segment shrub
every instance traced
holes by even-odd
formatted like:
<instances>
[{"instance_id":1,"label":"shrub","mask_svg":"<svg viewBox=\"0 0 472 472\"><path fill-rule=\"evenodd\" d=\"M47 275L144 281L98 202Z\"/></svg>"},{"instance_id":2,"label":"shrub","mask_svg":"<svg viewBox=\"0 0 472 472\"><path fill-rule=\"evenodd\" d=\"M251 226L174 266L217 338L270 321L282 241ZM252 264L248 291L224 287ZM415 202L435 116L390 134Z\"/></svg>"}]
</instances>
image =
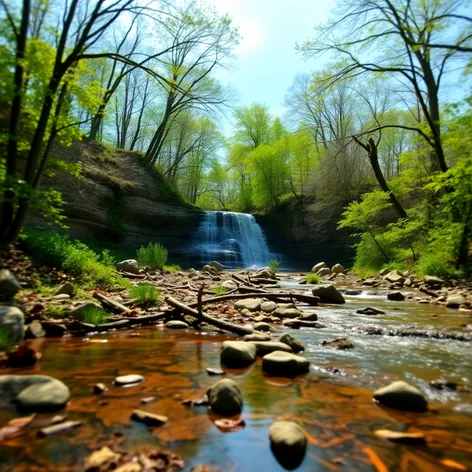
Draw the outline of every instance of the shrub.
<instances>
[{"instance_id":1,"label":"shrub","mask_svg":"<svg viewBox=\"0 0 472 472\"><path fill-rule=\"evenodd\" d=\"M154 285L150 284L139 284L129 289L129 296L134 299L137 299L138 303L143 304L155 304L159 300L161 293L160 289Z\"/></svg>"},{"instance_id":2,"label":"shrub","mask_svg":"<svg viewBox=\"0 0 472 472\"><path fill-rule=\"evenodd\" d=\"M0 352L8 352L15 344L11 336L11 332L9 328L5 326L0 326Z\"/></svg>"},{"instance_id":3,"label":"shrub","mask_svg":"<svg viewBox=\"0 0 472 472\"><path fill-rule=\"evenodd\" d=\"M228 291L228 289L227 288L220 285L218 285L212 289L213 293L218 296L226 294Z\"/></svg>"},{"instance_id":4,"label":"shrub","mask_svg":"<svg viewBox=\"0 0 472 472\"><path fill-rule=\"evenodd\" d=\"M99 255L91 249L85 244L77 240L71 240L67 236L63 235L30 231L26 233L23 237L28 249L36 260L43 264L54 267L60 267L67 272L81 279L84 284L91 286L110 286L118 284L124 287L129 286L130 282L117 274L114 267L114 260L106 249Z\"/></svg>"},{"instance_id":5,"label":"shrub","mask_svg":"<svg viewBox=\"0 0 472 472\"><path fill-rule=\"evenodd\" d=\"M150 242L147 247L142 247L138 250L137 254L137 258L140 265L149 267L152 269L162 269L167 262L168 254L168 250L158 243L154 243Z\"/></svg>"},{"instance_id":6,"label":"shrub","mask_svg":"<svg viewBox=\"0 0 472 472\"><path fill-rule=\"evenodd\" d=\"M46 315L53 318L61 318L67 315L67 310L63 308L53 304L47 304L46 307Z\"/></svg>"},{"instance_id":7,"label":"shrub","mask_svg":"<svg viewBox=\"0 0 472 472\"><path fill-rule=\"evenodd\" d=\"M280 266L280 262L276 259L271 259L268 264L268 267L270 272L275 275L279 270Z\"/></svg>"},{"instance_id":8,"label":"shrub","mask_svg":"<svg viewBox=\"0 0 472 472\"><path fill-rule=\"evenodd\" d=\"M318 275L313 273L309 273L307 277L307 283L310 284L317 284L321 282L323 278Z\"/></svg>"},{"instance_id":9,"label":"shrub","mask_svg":"<svg viewBox=\"0 0 472 472\"><path fill-rule=\"evenodd\" d=\"M97 307L92 307L84 311L84 315L83 316L84 322L96 325L98 325L102 324L106 322L108 318L108 314L102 309Z\"/></svg>"},{"instance_id":10,"label":"shrub","mask_svg":"<svg viewBox=\"0 0 472 472\"><path fill-rule=\"evenodd\" d=\"M164 265L163 269L166 271L171 272L175 272L182 271L182 267L180 265L176 264L171 264L173 265Z\"/></svg>"}]
</instances>

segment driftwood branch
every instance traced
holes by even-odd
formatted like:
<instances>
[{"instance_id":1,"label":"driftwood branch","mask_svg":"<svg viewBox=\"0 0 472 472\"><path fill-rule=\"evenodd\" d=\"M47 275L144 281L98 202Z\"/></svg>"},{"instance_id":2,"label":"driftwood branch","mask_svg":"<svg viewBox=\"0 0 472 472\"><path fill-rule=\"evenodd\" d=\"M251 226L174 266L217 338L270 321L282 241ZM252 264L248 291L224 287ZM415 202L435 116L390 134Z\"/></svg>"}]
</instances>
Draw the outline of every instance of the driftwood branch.
<instances>
[{"instance_id":1,"label":"driftwood branch","mask_svg":"<svg viewBox=\"0 0 472 472\"><path fill-rule=\"evenodd\" d=\"M130 311L130 309L122 304L98 292L94 292L93 294L93 298L97 299L105 308L108 308L119 313L126 313Z\"/></svg>"},{"instance_id":2,"label":"driftwood branch","mask_svg":"<svg viewBox=\"0 0 472 472\"><path fill-rule=\"evenodd\" d=\"M169 296L164 300L170 305L176 308L182 312L186 314L194 317L201 322L205 322L223 330L235 333L239 335L244 335L252 333L252 329L214 318L208 315L203 312L199 313L198 311L183 303ZM202 300L202 304L206 301Z\"/></svg>"}]
</instances>

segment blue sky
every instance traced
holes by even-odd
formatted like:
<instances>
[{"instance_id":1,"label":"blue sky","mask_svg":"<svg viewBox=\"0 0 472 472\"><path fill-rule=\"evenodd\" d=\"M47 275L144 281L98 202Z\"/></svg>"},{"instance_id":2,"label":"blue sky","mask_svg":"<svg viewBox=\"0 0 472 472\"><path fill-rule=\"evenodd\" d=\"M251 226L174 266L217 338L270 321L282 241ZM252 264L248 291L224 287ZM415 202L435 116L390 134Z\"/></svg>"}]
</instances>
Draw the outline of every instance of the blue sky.
<instances>
[{"instance_id":1,"label":"blue sky","mask_svg":"<svg viewBox=\"0 0 472 472\"><path fill-rule=\"evenodd\" d=\"M313 36L315 25L326 22L335 0L207 0L207 4L215 6L220 13L228 13L235 26L239 28L242 39L236 51L237 58L231 71L219 74L221 80L230 84L237 92L239 98L237 106L247 106L255 102L267 104L274 115L282 116L283 112L283 102L285 94L297 73L312 71L320 67L320 63L313 59L305 61L301 55L295 51L296 42L302 42ZM230 131L226 123L225 132Z\"/></svg>"}]
</instances>

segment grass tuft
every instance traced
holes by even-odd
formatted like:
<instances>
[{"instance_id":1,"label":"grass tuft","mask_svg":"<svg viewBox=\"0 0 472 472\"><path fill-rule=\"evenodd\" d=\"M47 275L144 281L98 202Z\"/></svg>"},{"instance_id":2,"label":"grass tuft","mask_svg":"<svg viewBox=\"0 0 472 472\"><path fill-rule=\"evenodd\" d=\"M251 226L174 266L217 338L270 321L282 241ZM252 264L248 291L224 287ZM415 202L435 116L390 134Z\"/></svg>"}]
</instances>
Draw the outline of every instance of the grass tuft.
<instances>
[{"instance_id":1,"label":"grass tuft","mask_svg":"<svg viewBox=\"0 0 472 472\"><path fill-rule=\"evenodd\" d=\"M108 318L108 314L102 309L97 307L92 307L84 311L83 319L85 323L89 323L94 325L98 325L106 323Z\"/></svg>"},{"instance_id":2,"label":"grass tuft","mask_svg":"<svg viewBox=\"0 0 472 472\"><path fill-rule=\"evenodd\" d=\"M134 299L137 299L138 304L156 304L160 298L161 292L159 288L154 285L150 284L139 284L129 289L129 296Z\"/></svg>"},{"instance_id":3,"label":"grass tuft","mask_svg":"<svg viewBox=\"0 0 472 472\"><path fill-rule=\"evenodd\" d=\"M227 288L220 285L217 286L213 288L212 289L213 293L218 296L226 294L228 291L228 289Z\"/></svg>"},{"instance_id":4,"label":"grass tuft","mask_svg":"<svg viewBox=\"0 0 472 472\"><path fill-rule=\"evenodd\" d=\"M15 343L12 338L10 329L6 326L0 326L0 352L8 352L14 347Z\"/></svg>"},{"instance_id":5,"label":"grass tuft","mask_svg":"<svg viewBox=\"0 0 472 472\"><path fill-rule=\"evenodd\" d=\"M45 313L48 317L57 318L62 318L66 316L68 312L67 310L54 304L49 303L51 304L46 304L46 313Z\"/></svg>"},{"instance_id":6,"label":"grass tuft","mask_svg":"<svg viewBox=\"0 0 472 472\"><path fill-rule=\"evenodd\" d=\"M307 277L307 283L310 284L317 284L321 282L323 278L318 275L313 273L309 273Z\"/></svg>"},{"instance_id":7,"label":"grass tuft","mask_svg":"<svg viewBox=\"0 0 472 472\"><path fill-rule=\"evenodd\" d=\"M150 242L147 247L142 246L137 253L137 258L140 265L150 267L150 269L162 269L167 262L168 254L168 250L158 243L154 243Z\"/></svg>"},{"instance_id":8,"label":"grass tuft","mask_svg":"<svg viewBox=\"0 0 472 472\"><path fill-rule=\"evenodd\" d=\"M280 262L276 259L271 259L268 264L269 271L274 275L279 271L280 266Z\"/></svg>"},{"instance_id":9,"label":"grass tuft","mask_svg":"<svg viewBox=\"0 0 472 472\"><path fill-rule=\"evenodd\" d=\"M173 265L164 265L163 268L165 271L170 272L175 272L182 271L182 267L180 265L176 264L171 264Z\"/></svg>"}]
</instances>

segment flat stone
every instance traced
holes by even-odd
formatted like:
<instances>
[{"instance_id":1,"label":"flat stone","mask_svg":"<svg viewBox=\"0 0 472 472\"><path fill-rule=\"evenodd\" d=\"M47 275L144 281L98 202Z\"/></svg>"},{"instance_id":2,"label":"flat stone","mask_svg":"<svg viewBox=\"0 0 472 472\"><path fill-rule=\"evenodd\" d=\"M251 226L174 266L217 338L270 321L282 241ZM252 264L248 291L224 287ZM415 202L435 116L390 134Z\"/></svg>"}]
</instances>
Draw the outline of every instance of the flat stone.
<instances>
[{"instance_id":1,"label":"flat stone","mask_svg":"<svg viewBox=\"0 0 472 472\"><path fill-rule=\"evenodd\" d=\"M385 406L406 411L423 412L428 409L427 401L420 391L406 382L402 381L396 381L387 386L375 391L373 395L374 400Z\"/></svg>"},{"instance_id":2,"label":"flat stone","mask_svg":"<svg viewBox=\"0 0 472 472\"><path fill-rule=\"evenodd\" d=\"M121 386L140 383L144 381L144 377L140 375L136 374L127 374L129 375L120 376L116 377L114 381L116 386Z\"/></svg>"},{"instance_id":3,"label":"flat stone","mask_svg":"<svg viewBox=\"0 0 472 472\"><path fill-rule=\"evenodd\" d=\"M385 429L383 430L376 430L375 432L376 436L396 443L405 444L418 445L422 445L426 444L425 435L420 432L412 433L398 432Z\"/></svg>"},{"instance_id":4,"label":"flat stone","mask_svg":"<svg viewBox=\"0 0 472 472\"><path fill-rule=\"evenodd\" d=\"M284 343L280 342L272 341L258 341L256 342L251 342L256 346L257 352L257 356L260 357L275 351L292 352L292 348L288 345Z\"/></svg>"},{"instance_id":5,"label":"flat stone","mask_svg":"<svg viewBox=\"0 0 472 472\"><path fill-rule=\"evenodd\" d=\"M399 271L395 270L394 270L385 275L384 280L386 280L389 282L394 283L398 283L402 285L403 285L406 279Z\"/></svg>"},{"instance_id":6,"label":"flat stone","mask_svg":"<svg viewBox=\"0 0 472 472\"><path fill-rule=\"evenodd\" d=\"M444 285L445 281L441 278L436 276L426 275L424 277L424 282L426 285L435 286L439 286Z\"/></svg>"},{"instance_id":7,"label":"flat stone","mask_svg":"<svg viewBox=\"0 0 472 472\"><path fill-rule=\"evenodd\" d=\"M302 462L305 455L307 442L305 434L303 430L297 423L288 421L277 421L271 425L269 432L269 437L272 452L278 461L285 469L292 470L298 467Z\"/></svg>"},{"instance_id":8,"label":"flat stone","mask_svg":"<svg viewBox=\"0 0 472 472\"><path fill-rule=\"evenodd\" d=\"M309 361L303 357L291 353L279 351L275 351L262 357L262 367L263 371L272 376L292 377L309 372Z\"/></svg>"},{"instance_id":9,"label":"flat stone","mask_svg":"<svg viewBox=\"0 0 472 472\"><path fill-rule=\"evenodd\" d=\"M294 308L277 308L276 310L272 312L272 316L275 316L282 319L293 319L298 318L301 314L301 313L298 309Z\"/></svg>"},{"instance_id":10,"label":"flat stone","mask_svg":"<svg viewBox=\"0 0 472 472\"><path fill-rule=\"evenodd\" d=\"M0 300L10 300L19 292L21 288L20 284L14 275L10 270L6 269L0 269Z\"/></svg>"},{"instance_id":11,"label":"flat stone","mask_svg":"<svg viewBox=\"0 0 472 472\"><path fill-rule=\"evenodd\" d=\"M277 303L276 303L272 301L266 301L262 303L261 304L261 311L265 312L266 313L271 313L277 309Z\"/></svg>"},{"instance_id":12,"label":"flat stone","mask_svg":"<svg viewBox=\"0 0 472 472\"><path fill-rule=\"evenodd\" d=\"M298 329L303 327L308 328L313 328L317 329L324 328L327 326L323 324L316 321L312 321L299 319L286 319L288 320L283 320L282 324L287 327L294 329Z\"/></svg>"},{"instance_id":13,"label":"flat stone","mask_svg":"<svg viewBox=\"0 0 472 472\"><path fill-rule=\"evenodd\" d=\"M207 374L211 376L218 376L225 375L225 373L223 370L219 369L218 369L207 367L206 370Z\"/></svg>"},{"instance_id":14,"label":"flat stone","mask_svg":"<svg viewBox=\"0 0 472 472\"><path fill-rule=\"evenodd\" d=\"M221 362L226 365L236 367L244 367L253 363L256 359L256 347L252 342L238 341L224 341L221 346L220 355Z\"/></svg>"},{"instance_id":15,"label":"flat stone","mask_svg":"<svg viewBox=\"0 0 472 472\"><path fill-rule=\"evenodd\" d=\"M166 328L171 329L185 329L189 328L189 325L186 323L182 321L178 320L170 320L172 321L168 321L165 325Z\"/></svg>"},{"instance_id":16,"label":"flat stone","mask_svg":"<svg viewBox=\"0 0 472 472\"><path fill-rule=\"evenodd\" d=\"M318 285L312 289L313 296L319 297L321 303L325 303L344 304L345 300L343 296L337 289L334 285L330 284L326 284L322 285Z\"/></svg>"},{"instance_id":17,"label":"flat stone","mask_svg":"<svg viewBox=\"0 0 472 472\"><path fill-rule=\"evenodd\" d=\"M241 391L236 382L230 379L221 379L207 390L208 404L212 411L222 416L232 416L241 412L243 405L243 401Z\"/></svg>"},{"instance_id":18,"label":"flat stone","mask_svg":"<svg viewBox=\"0 0 472 472\"><path fill-rule=\"evenodd\" d=\"M252 341L269 341L273 338L268 334L258 333L252 333L254 334L250 334L243 336L242 340L247 342Z\"/></svg>"},{"instance_id":19,"label":"flat stone","mask_svg":"<svg viewBox=\"0 0 472 472\"><path fill-rule=\"evenodd\" d=\"M75 293L75 289L74 285L70 282L66 282L60 286L57 290L55 294L55 295L59 295L66 294L66 295L73 296Z\"/></svg>"},{"instance_id":20,"label":"flat stone","mask_svg":"<svg viewBox=\"0 0 472 472\"><path fill-rule=\"evenodd\" d=\"M268 332L272 331L272 329L271 325L266 322L261 321L260 322L256 322L253 326L256 331Z\"/></svg>"},{"instance_id":21,"label":"flat stone","mask_svg":"<svg viewBox=\"0 0 472 472\"><path fill-rule=\"evenodd\" d=\"M289 333L286 333L279 337L279 342L286 344L291 348L294 353L296 353L301 352L305 350L305 345L299 340L295 337Z\"/></svg>"},{"instance_id":22,"label":"flat stone","mask_svg":"<svg viewBox=\"0 0 472 472\"><path fill-rule=\"evenodd\" d=\"M53 295L51 298L54 300L70 300L70 295L65 293L61 293L59 294Z\"/></svg>"},{"instance_id":23,"label":"flat stone","mask_svg":"<svg viewBox=\"0 0 472 472\"><path fill-rule=\"evenodd\" d=\"M240 310L247 309L252 312L252 311L256 311L260 310L261 306L261 299L259 298L247 298L249 299L238 300L235 304L235 309Z\"/></svg>"},{"instance_id":24,"label":"flat stone","mask_svg":"<svg viewBox=\"0 0 472 472\"><path fill-rule=\"evenodd\" d=\"M131 419L145 424L149 426L160 426L164 424L168 421L168 417L160 415L158 415L148 412L141 410L134 410L131 416Z\"/></svg>"},{"instance_id":25,"label":"flat stone","mask_svg":"<svg viewBox=\"0 0 472 472\"><path fill-rule=\"evenodd\" d=\"M238 288L238 286L234 281L230 280L227 280L223 282L222 281L221 286L229 290L233 290Z\"/></svg>"},{"instance_id":26,"label":"flat stone","mask_svg":"<svg viewBox=\"0 0 472 472\"><path fill-rule=\"evenodd\" d=\"M0 378L0 403L14 401L21 410L32 412L49 412L56 411L63 408L67 403L70 397L70 392L67 386L59 380L52 377L40 375L2 375Z\"/></svg>"},{"instance_id":27,"label":"flat stone","mask_svg":"<svg viewBox=\"0 0 472 472\"><path fill-rule=\"evenodd\" d=\"M7 333L10 340L13 345L22 341L24 336L24 316L21 310L16 307L12 306L0 306L0 327Z\"/></svg>"},{"instance_id":28,"label":"flat stone","mask_svg":"<svg viewBox=\"0 0 472 472\"><path fill-rule=\"evenodd\" d=\"M317 321L318 319L318 317L316 313L302 313L299 317L300 320L305 321Z\"/></svg>"}]
</instances>

